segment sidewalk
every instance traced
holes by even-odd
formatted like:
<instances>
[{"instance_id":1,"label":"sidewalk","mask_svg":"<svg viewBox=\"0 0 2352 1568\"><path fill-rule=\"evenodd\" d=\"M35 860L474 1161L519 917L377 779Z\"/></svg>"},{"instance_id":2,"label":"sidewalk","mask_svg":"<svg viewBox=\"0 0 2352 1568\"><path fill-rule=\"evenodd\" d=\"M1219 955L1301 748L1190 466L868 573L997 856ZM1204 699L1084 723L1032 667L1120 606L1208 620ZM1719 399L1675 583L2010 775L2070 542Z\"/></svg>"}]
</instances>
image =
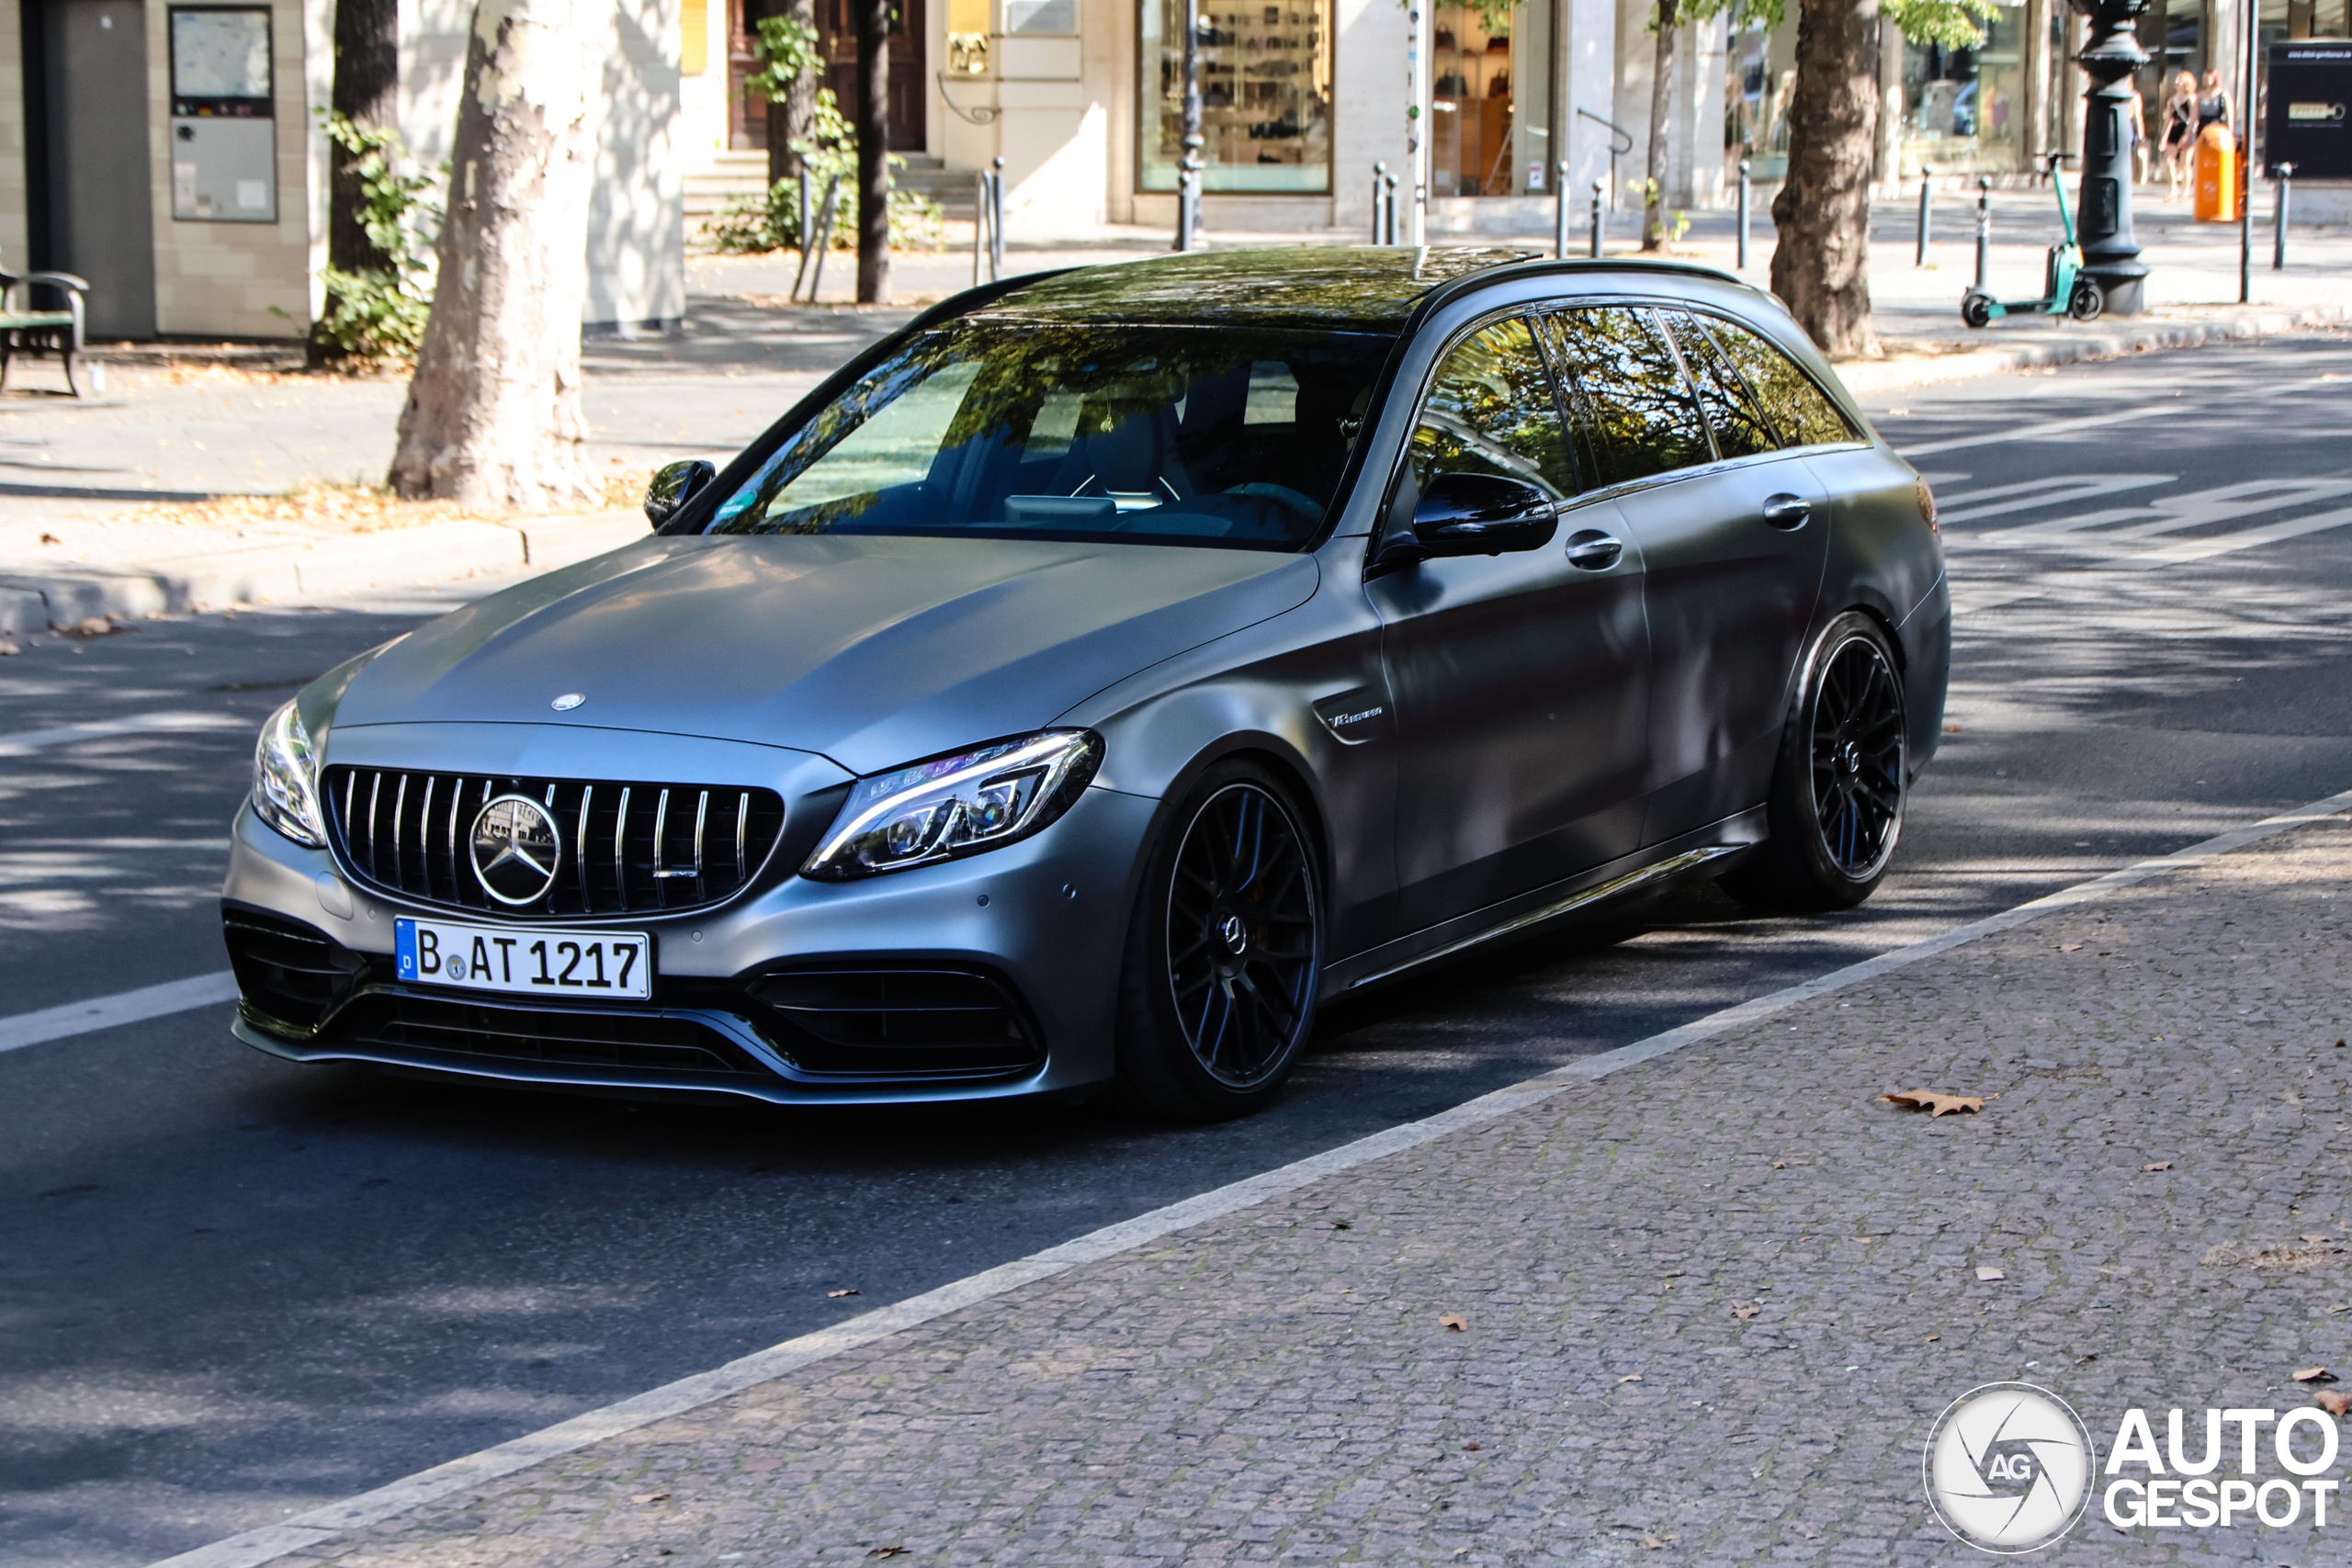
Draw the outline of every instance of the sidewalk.
<instances>
[{"instance_id":1,"label":"sidewalk","mask_svg":"<svg viewBox=\"0 0 2352 1568\"><path fill-rule=\"evenodd\" d=\"M279 493L306 484L378 480L388 465L404 381L304 374L296 354L245 346L198 353L146 346L113 352L108 395L82 403L46 392L55 367L33 362L16 369L0 412L0 637L109 613L126 617L243 598L305 596L403 580L386 575L403 554L448 578L526 564L511 522L477 525L442 540L411 533L406 551L335 528L241 521L202 524L166 510L219 496ZM1884 203L1872 215L1871 286L1885 356L1840 367L1864 395L1926 382L2265 333L2343 318L2352 239L2341 231L2295 231L2289 271L2269 273L2267 226L2258 223L2255 309L2236 308L2236 229L2188 223L2180 206L2142 197L2138 227L2153 275L2148 315L2084 326L2041 318L1971 333L1958 322L1957 299L1973 272L1973 205L1963 197L1940 200L1928 268L1912 266L1916 204ZM898 306L864 309L838 301L854 271L834 256L821 306L786 304L797 257L693 257L688 321L677 335L590 342L584 353L592 469L628 481L676 457L730 457L843 360L910 319L918 304L969 285L968 248L896 259ZM1043 233L1033 224L1014 237L1008 264L1016 271L1099 264L1165 254L1167 235L1129 226ZM1996 193L1995 287L2030 293L2055 214L2046 194ZM1732 214L1700 212L1673 255L1729 269L1737 257ZM1355 243L1353 232L1304 235L1210 232L1211 245ZM1769 214L1756 212L1748 279L1768 280L1772 241ZM1607 227L1610 254L1631 254L1638 215L1621 213ZM1544 232L1443 236L1444 243L1551 244ZM598 525L617 540L632 528L616 511ZM566 557L552 549L529 554L531 567Z\"/></svg>"},{"instance_id":2,"label":"sidewalk","mask_svg":"<svg viewBox=\"0 0 2352 1568\"><path fill-rule=\"evenodd\" d=\"M1100 1245L1087 1260L880 1339L860 1337L858 1318L766 1355L790 1371L649 1423L624 1405L572 1425L610 1434L565 1453L561 1428L510 1448L553 1457L436 1496L431 1475L180 1561L399 1568L850 1562L1108 1564L1280 1561L1442 1563L1953 1563L1979 1559L1944 1535L1920 1495L1920 1443L1946 1404L1986 1381L2027 1380L2071 1402L2105 1456L2125 1408L2301 1407L2312 1398L2290 1375L2319 1364L2352 1373L2347 1024L2352 819L2335 814L2098 893L1600 1077L1575 1066L1438 1119L1457 1129L1371 1159L1185 1227ZM2340 1561L2310 1527L2118 1530L2094 1496L2088 1515L2043 1562ZM1878 1098L1919 1087L1987 1097L1982 1113L1929 1118Z\"/></svg>"}]
</instances>

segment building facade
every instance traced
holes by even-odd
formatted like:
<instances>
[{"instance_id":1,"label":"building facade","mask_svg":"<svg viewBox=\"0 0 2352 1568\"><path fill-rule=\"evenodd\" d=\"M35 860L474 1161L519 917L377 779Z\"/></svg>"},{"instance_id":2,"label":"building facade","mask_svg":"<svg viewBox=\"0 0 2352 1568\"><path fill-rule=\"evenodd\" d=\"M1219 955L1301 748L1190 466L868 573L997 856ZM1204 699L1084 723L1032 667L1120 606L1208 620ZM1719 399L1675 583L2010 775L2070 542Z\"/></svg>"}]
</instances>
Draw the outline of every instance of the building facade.
<instances>
[{"instance_id":1,"label":"building facade","mask_svg":"<svg viewBox=\"0 0 2352 1568\"><path fill-rule=\"evenodd\" d=\"M1204 220L1211 229L1250 231L1369 231L1375 164L1404 176L1417 102L1428 110L1429 230L1437 234L1547 227L1562 160L1579 212L1597 179L1612 204L1636 204L1645 168L1654 62L1653 0L1544 0L1491 10L1448 6L1414 9L1393 0L1199 0ZM892 142L911 164L952 181L1004 159L1009 221L1074 228L1101 222L1173 225L1182 108L1183 0L904 0L893 45ZM684 61L686 130L698 167L764 145L764 119L741 85L757 67L749 41L771 0L685 0L684 38L709 40ZM1726 79L1724 27L1719 20L1679 29L1664 186L1669 206L1704 208L1723 201ZM818 18L827 54L851 59L843 0L820 0Z\"/></svg>"},{"instance_id":2,"label":"building facade","mask_svg":"<svg viewBox=\"0 0 2352 1568\"><path fill-rule=\"evenodd\" d=\"M333 1L0 0L0 264L75 273L89 280L89 333L94 341L164 338L301 338L324 303L318 274L326 263L328 149L320 118L333 91ZM588 331L629 332L676 321L684 312L678 0L616 0L609 13L589 238L590 293L582 321ZM401 129L408 144L429 168L447 159L473 6L467 0L401 0Z\"/></svg>"}]
</instances>

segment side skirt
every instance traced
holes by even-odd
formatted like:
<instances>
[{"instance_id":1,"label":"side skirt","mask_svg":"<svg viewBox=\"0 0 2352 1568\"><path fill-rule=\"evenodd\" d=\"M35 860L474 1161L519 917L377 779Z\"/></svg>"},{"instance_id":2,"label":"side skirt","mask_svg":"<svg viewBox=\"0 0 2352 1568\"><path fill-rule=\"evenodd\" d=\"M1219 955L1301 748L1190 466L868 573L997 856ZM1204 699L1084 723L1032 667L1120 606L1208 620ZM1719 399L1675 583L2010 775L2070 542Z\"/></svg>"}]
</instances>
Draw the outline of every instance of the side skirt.
<instances>
[{"instance_id":1,"label":"side skirt","mask_svg":"<svg viewBox=\"0 0 2352 1568\"><path fill-rule=\"evenodd\" d=\"M1418 965L1449 957L1476 946L1524 931L1537 925L1689 875L1760 844L1766 837L1766 809L1761 805L1679 838L1611 861L1580 874L1396 940L1326 966L1321 991L1326 998L1384 980Z\"/></svg>"}]
</instances>

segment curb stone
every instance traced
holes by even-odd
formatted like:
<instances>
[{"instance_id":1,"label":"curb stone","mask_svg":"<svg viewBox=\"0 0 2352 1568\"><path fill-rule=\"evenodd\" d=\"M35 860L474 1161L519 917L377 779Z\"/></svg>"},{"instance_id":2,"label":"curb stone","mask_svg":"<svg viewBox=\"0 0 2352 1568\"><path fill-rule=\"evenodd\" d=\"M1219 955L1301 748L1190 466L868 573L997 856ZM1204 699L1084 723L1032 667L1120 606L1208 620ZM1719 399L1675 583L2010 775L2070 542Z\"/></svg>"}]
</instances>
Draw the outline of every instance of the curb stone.
<instances>
[{"instance_id":1,"label":"curb stone","mask_svg":"<svg viewBox=\"0 0 2352 1568\"><path fill-rule=\"evenodd\" d=\"M413 586L492 572L542 571L582 560L645 536L648 525L634 513L596 513L501 522L457 521L299 545L279 545L173 558L119 568L93 567L56 573L0 575L0 633L69 627L89 617L137 618L266 600L283 602L380 588Z\"/></svg>"},{"instance_id":2,"label":"curb stone","mask_svg":"<svg viewBox=\"0 0 2352 1568\"><path fill-rule=\"evenodd\" d=\"M2192 347L2212 343L2249 340L2346 321L2348 311L2342 306L2261 309L2247 314L2216 319L2143 321L2065 329L2062 339L1996 344L1939 355L1896 352L1879 361L1839 361L1836 367L1848 388L1859 396L1934 383L2125 355L2154 350Z\"/></svg>"}]
</instances>

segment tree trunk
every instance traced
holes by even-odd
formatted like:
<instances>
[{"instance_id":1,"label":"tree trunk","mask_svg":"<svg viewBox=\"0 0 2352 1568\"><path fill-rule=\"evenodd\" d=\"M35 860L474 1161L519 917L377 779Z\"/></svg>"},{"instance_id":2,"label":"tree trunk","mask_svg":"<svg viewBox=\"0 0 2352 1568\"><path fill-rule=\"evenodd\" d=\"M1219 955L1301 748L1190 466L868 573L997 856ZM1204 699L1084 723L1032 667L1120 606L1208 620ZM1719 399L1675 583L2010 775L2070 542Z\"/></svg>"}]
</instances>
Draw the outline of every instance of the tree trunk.
<instances>
[{"instance_id":1,"label":"tree trunk","mask_svg":"<svg viewBox=\"0 0 2352 1568\"><path fill-rule=\"evenodd\" d=\"M889 177L888 139L888 36L889 0L854 0L857 35L858 102L855 107L858 156L858 254L857 300L862 303L889 303L891 293L888 218Z\"/></svg>"},{"instance_id":2,"label":"tree trunk","mask_svg":"<svg viewBox=\"0 0 2352 1568\"><path fill-rule=\"evenodd\" d=\"M1656 22L1657 34L1651 99L1644 215L1641 249L1647 252L1660 251L1665 245L1664 220L1665 181L1670 170L1671 103L1679 0L1657 0Z\"/></svg>"},{"instance_id":3,"label":"tree trunk","mask_svg":"<svg viewBox=\"0 0 2352 1568\"><path fill-rule=\"evenodd\" d=\"M398 494L545 510L590 494L582 453L585 431L580 399L581 322L586 287L586 218L594 152L590 95L597 76L588 36L605 15L589 0L478 0L453 146L451 188L438 248L438 286L400 427L390 479Z\"/></svg>"},{"instance_id":4,"label":"tree trunk","mask_svg":"<svg viewBox=\"0 0 2352 1568\"><path fill-rule=\"evenodd\" d=\"M1867 274L1869 189L1878 109L1878 0L1801 0L1795 59L1796 84L1789 116L1790 142L1787 173L1771 211L1780 237L1771 265L1771 288L1824 352L1840 355L1875 353Z\"/></svg>"},{"instance_id":5,"label":"tree trunk","mask_svg":"<svg viewBox=\"0 0 2352 1568\"><path fill-rule=\"evenodd\" d=\"M767 111L769 184L797 177L803 162L793 147L813 136L817 94L822 84L820 72L811 71L795 79L784 99L769 103ZM816 25L814 0L787 0L778 14L792 16L812 30Z\"/></svg>"},{"instance_id":6,"label":"tree trunk","mask_svg":"<svg viewBox=\"0 0 2352 1568\"><path fill-rule=\"evenodd\" d=\"M398 126L398 0L337 0L334 15L334 64L331 96L332 112L354 122L381 130ZM362 196L351 156L335 147L331 155L328 265L345 272L387 269L390 261L368 237L362 216Z\"/></svg>"}]
</instances>

